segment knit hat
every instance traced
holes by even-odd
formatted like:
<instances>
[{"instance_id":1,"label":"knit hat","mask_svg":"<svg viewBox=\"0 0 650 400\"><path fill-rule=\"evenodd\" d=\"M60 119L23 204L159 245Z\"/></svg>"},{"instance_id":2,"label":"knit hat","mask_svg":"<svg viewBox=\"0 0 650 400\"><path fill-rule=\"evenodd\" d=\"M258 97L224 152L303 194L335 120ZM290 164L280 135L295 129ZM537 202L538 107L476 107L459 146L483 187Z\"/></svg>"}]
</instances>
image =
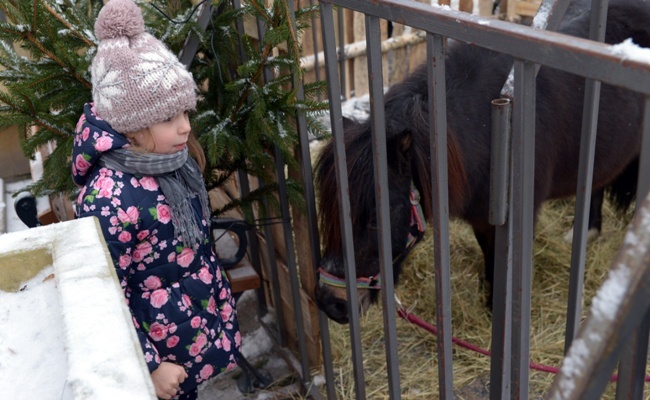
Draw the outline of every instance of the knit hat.
<instances>
[{"instance_id":1,"label":"knit hat","mask_svg":"<svg viewBox=\"0 0 650 400\"><path fill-rule=\"evenodd\" d=\"M110 0L100 11L95 24L95 33L100 42L91 66L93 100L97 115L107 122L117 131L123 133L135 132L159 122L165 121L184 111L194 109L197 101L196 86L192 76L163 43L145 31L144 21L140 8L131 0Z\"/></svg>"}]
</instances>

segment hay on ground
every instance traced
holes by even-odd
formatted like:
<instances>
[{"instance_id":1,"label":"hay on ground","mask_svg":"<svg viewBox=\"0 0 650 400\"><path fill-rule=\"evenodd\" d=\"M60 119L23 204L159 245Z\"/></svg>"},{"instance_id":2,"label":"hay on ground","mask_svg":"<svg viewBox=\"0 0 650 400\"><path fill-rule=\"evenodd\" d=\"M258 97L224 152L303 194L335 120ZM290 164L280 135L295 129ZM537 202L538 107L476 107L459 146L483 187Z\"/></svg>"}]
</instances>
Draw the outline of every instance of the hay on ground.
<instances>
[{"instance_id":1,"label":"hay on ground","mask_svg":"<svg viewBox=\"0 0 650 400\"><path fill-rule=\"evenodd\" d=\"M564 234L571 228L575 202L566 200L547 203L539 216L534 239L533 258L534 262L531 322L531 362L553 366L559 366L563 357L571 246L563 240ZM486 349L490 349L491 317L485 305L485 291L483 283L483 258L470 227L464 223L452 221L450 229L452 312L453 335ZM397 327L400 380L403 399L438 399L436 337L398 318ZM435 291L433 264L433 240L429 230L422 243L418 245L406 262L396 291L402 302L420 317L429 322L435 322ZM603 211L603 230L600 236L588 245L587 263L584 284L583 319L587 312L591 299L604 279L632 215L620 216L607 204ZM378 305L362 316L361 329L367 399L389 399L383 336L382 306ZM348 327L329 322L335 369L337 394L340 399L355 399L354 378ZM454 390L458 391L479 378L483 382L489 382L490 361L488 357L454 346L453 353ZM552 374L530 371L530 398L539 398L549 388L553 378ZM614 385L610 384L603 398L614 399ZM457 394L458 398L476 399L482 397L465 397Z\"/></svg>"}]
</instances>

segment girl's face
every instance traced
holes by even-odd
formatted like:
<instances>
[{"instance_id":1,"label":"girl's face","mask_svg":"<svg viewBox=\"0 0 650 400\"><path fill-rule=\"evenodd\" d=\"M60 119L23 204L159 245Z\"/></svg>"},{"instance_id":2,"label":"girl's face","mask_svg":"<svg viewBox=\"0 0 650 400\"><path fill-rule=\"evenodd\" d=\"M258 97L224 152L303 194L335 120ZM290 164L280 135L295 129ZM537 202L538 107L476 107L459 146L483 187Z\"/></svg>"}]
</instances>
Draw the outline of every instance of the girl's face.
<instances>
[{"instance_id":1,"label":"girl's face","mask_svg":"<svg viewBox=\"0 0 650 400\"><path fill-rule=\"evenodd\" d=\"M159 154L173 154L185 148L191 129L187 111L176 115L169 120L153 124L148 129L148 133L146 129L137 133L134 138L138 146L144 149L148 152Z\"/></svg>"}]
</instances>

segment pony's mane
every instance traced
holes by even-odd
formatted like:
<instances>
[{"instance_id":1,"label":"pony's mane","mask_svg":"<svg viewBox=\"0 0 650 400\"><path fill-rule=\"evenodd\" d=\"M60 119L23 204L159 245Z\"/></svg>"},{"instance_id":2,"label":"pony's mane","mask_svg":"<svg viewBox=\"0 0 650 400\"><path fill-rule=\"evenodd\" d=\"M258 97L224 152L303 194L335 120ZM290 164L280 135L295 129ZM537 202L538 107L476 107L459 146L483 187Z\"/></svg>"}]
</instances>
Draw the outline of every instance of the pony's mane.
<instances>
[{"instance_id":1,"label":"pony's mane","mask_svg":"<svg viewBox=\"0 0 650 400\"><path fill-rule=\"evenodd\" d=\"M432 181L433 172L431 166L430 150L431 146L429 137L430 131L428 120L428 101L418 96L414 99L413 116L411 155L412 159L413 183L419 188L425 219L430 220L433 216ZM465 195L467 184L467 176L462 153L454 133L448 126L447 135L447 164L449 212L453 217L460 214L465 203Z\"/></svg>"},{"instance_id":2,"label":"pony's mane","mask_svg":"<svg viewBox=\"0 0 650 400\"><path fill-rule=\"evenodd\" d=\"M372 150L370 144L370 124L367 122L346 124L344 140L346 148L346 159L348 167L350 204L372 204L374 197L374 185L372 158ZM332 141L325 145L317 162L315 170L319 191L319 213L323 244L329 249L336 252L342 251L342 240L339 216L339 208L337 180L335 172L335 165L334 142ZM365 216L352 214L350 219L353 227L366 226ZM350 176L351 171L355 172Z\"/></svg>"},{"instance_id":3,"label":"pony's mane","mask_svg":"<svg viewBox=\"0 0 650 400\"><path fill-rule=\"evenodd\" d=\"M371 125L369 121L346 124L344 140L346 147L346 155L349 178L349 189L350 203L360 205L359 209L368 211L351 215L351 222L354 229L365 229L371 217L367 213L374 209L375 196L374 181L374 169L372 164ZM432 173L430 167L430 154L428 112L428 101L420 96L411 94L409 107L412 115L399 119L401 133L410 132L410 142L407 151L410 161L412 175L410 178L419 190L425 218L431 219L433 215L432 194ZM323 245L332 252L339 255L342 250L342 241L339 216L339 205L335 169L334 144L332 140L323 148L315 169L319 192L319 211ZM449 194L449 209L452 216L458 216L465 202L464 198L467 178L460 149L453 132L449 131L447 137L447 151ZM388 146L389 158L398 156L395 152L402 151L399 146ZM403 139L393 132L388 135L387 140ZM388 126L395 122L386 120ZM398 97L388 95L387 99ZM387 112L387 120L392 115ZM403 90L405 85L399 85Z\"/></svg>"}]
</instances>

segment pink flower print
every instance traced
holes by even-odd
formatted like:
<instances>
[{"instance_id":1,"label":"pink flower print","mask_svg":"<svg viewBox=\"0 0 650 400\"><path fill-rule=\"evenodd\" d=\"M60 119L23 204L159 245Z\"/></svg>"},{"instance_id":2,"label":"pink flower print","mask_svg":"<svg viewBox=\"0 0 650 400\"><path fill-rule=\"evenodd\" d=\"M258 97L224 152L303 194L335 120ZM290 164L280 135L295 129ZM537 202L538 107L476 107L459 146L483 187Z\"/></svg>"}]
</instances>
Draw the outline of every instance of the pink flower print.
<instances>
[{"instance_id":1,"label":"pink flower print","mask_svg":"<svg viewBox=\"0 0 650 400\"><path fill-rule=\"evenodd\" d=\"M226 368L226 371L230 371L234 369L237 364L233 361L234 362L230 362Z\"/></svg>"},{"instance_id":2,"label":"pink flower print","mask_svg":"<svg viewBox=\"0 0 650 400\"><path fill-rule=\"evenodd\" d=\"M89 137L90 130L89 127L85 127L82 133L82 141L87 141Z\"/></svg>"},{"instance_id":3,"label":"pink flower print","mask_svg":"<svg viewBox=\"0 0 650 400\"><path fill-rule=\"evenodd\" d=\"M191 301L190 297L186 294L183 294L182 297L182 302L185 307L190 307L191 305Z\"/></svg>"},{"instance_id":4,"label":"pink flower print","mask_svg":"<svg viewBox=\"0 0 650 400\"><path fill-rule=\"evenodd\" d=\"M158 219L161 223L166 224L170 222L171 220L171 209L168 205L162 204L157 204L156 208Z\"/></svg>"},{"instance_id":5,"label":"pink flower print","mask_svg":"<svg viewBox=\"0 0 650 400\"><path fill-rule=\"evenodd\" d=\"M135 262L139 262L141 261L151 253L152 249L151 244L148 242L142 242L135 246L136 247L133 253L133 258Z\"/></svg>"},{"instance_id":6,"label":"pink flower print","mask_svg":"<svg viewBox=\"0 0 650 400\"><path fill-rule=\"evenodd\" d=\"M207 343L207 336L203 333L202 333L196 338L195 342L199 347L203 348Z\"/></svg>"},{"instance_id":7,"label":"pink flower print","mask_svg":"<svg viewBox=\"0 0 650 400\"><path fill-rule=\"evenodd\" d=\"M86 118L84 114L82 114L79 119L76 125L75 131L76 133L80 133L82 127L84 122L85 122Z\"/></svg>"},{"instance_id":8,"label":"pink flower print","mask_svg":"<svg viewBox=\"0 0 650 400\"><path fill-rule=\"evenodd\" d=\"M164 340L167 336L167 327L157 322L155 322L150 326L149 335L154 341L159 341Z\"/></svg>"},{"instance_id":9,"label":"pink flower print","mask_svg":"<svg viewBox=\"0 0 650 400\"><path fill-rule=\"evenodd\" d=\"M220 313L224 321L227 321L231 319L233 309L229 302L225 302L222 309L221 309Z\"/></svg>"},{"instance_id":10,"label":"pink flower print","mask_svg":"<svg viewBox=\"0 0 650 400\"><path fill-rule=\"evenodd\" d=\"M168 325L168 330L170 334L171 334L175 333L177 329L177 325L173 322Z\"/></svg>"},{"instance_id":11,"label":"pink flower print","mask_svg":"<svg viewBox=\"0 0 650 400\"><path fill-rule=\"evenodd\" d=\"M149 234L149 230L142 230L144 231L140 231L137 235L137 239L140 241L144 240Z\"/></svg>"},{"instance_id":12,"label":"pink flower print","mask_svg":"<svg viewBox=\"0 0 650 400\"><path fill-rule=\"evenodd\" d=\"M192 318L191 323L191 327L195 329L199 327L201 322L201 318L197 316L196 316Z\"/></svg>"},{"instance_id":13,"label":"pink flower print","mask_svg":"<svg viewBox=\"0 0 650 400\"><path fill-rule=\"evenodd\" d=\"M119 256L119 267L124 270L125 269L131 264L131 256L127 254L126 254Z\"/></svg>"},{"instance_id":14,"label":"pink flower print","mask_svg":"<svg viewBox=\"0 0 650 400\"><path fill-rule=\"evenodd\" d=\"M241 335L239 331L237 331L234 338L235 340L235 346L239 348L240 346L241 348Z\"/></svg>"},{"instance_id":15,"label":"pink flower print","mask_svg":"<svg viewBox=\"0 0 650 400\"><path fill-rule=\"evenodd\" d=\"M172 252L173 253L168 254L168 255L167 259L170 263L175 261L176 258L176 254Z\"/></svg>"},{"instance_id":16,"label":"pink flower print","mask_svg":"<svg viewBox=\"0 0 650 400\"><path fill-rule=\"evenodd\" d=\"M187 268L191 264L194 259L195 255L192 249L187 247L185 247L177 257L177 263L182 267Z\"/></svg>"},{"instance_id":17,"label":"pink flower print","mask_svg":"<svg viewBox=\"0 0 650 400\"><path fill-rule=\"evenodd\" d=\"M140 187L140 183L138 181L134 176L133 178L131 178L130 182L132 186L136 188L139 187Z\"/></svg>"},{"instance_id":18,"label":"pink flower print","mask_svg":"<svg viewBox=\"0 0 650 400\"><path fill-rule=\"evenodd\" d=\"M96 150L100 152L104 152L108 150L112 147L113 141L113 139L107 136L100 136L96 141L94 146Z\"/></svg>"},{"instance_id":19,"label":"pink flower print","mask_svg":"<svg viewBox=\"0 0 650 400\"><path fill-rule=\"evenodd\" d=\"M109 207L107 206L101 208L101 216L106 217L108 217L110 214Z\"/></svg>"},{"instance_id":20,"label":"pink flower print","mask_svg":"<svg viewBox=\"0 0 650 400\"><path fill-rule=\"evenodd\" d=\"M118 236L118 240L123 243L126 243L130 241L131 239L131 233L127 231L122 231L122 233Z\"/></svg>"},{"instance_id":21,"label":"pink flower print","mask_svg":"<svg viewBox=\"0 0 650 400\"><path fill-rule=\"evenodd\" d=\"M219 295L219 299L222 300L226 299L226 298L228 295L228 293L226 289L224 288L223 287Z\"/></svg>"},{"instance_id":22,"label":"pink flower print","mask_svg":"<svg viewBox=\"0 0 650 400\"><path fill-rule=\"evenodd\" d=\"M175 347L178 343L179 341L179 337L175 335L170 337L169 337L166 342L166 344L167 348L171 348Z\"/></svg>"},{"instance_id":23,"label":"pink flower print","mask_svg":"<svg viewBox=\"0 0 650 400\"><path fill-rule=\"evenodd\" d=\"M111 235L115 235L117 232L117 227L109 227L108 230ZM85 207L84 210L84 211L88 211Z\"/></svg>"},{"instance_id":24,"label":"pink flower print","mask_svg":"<svg viewBox=\"0 0 650 400\"><path fill-rule=\"evenodd\" d=\"M154 290L158 289L162 286L160 278L156 276L149 276L149 277L145 279L143 283L146 288L150 290Z\"/></svg>"},{"instance_id":25,"label":"pink flower print","mask_svg":"<svg viewBox=\"0 0 650 400\"><path fill-rule=\"evenodd\" d=\"M200 353L201 349L202 348L195 343L193 343L190 347L189 352L190 356L195 357Z\"/></svg>"},{"instance_id":26,"label":"pink flower print","mask_svg":"<svg viewBox=\"0 0 650 400\"><path fill-rule=\"evenodd\" d=\"M157 183L153 177L142 177L139 182L145 190L152 191L156 191L159 187Z\"/></svg>"},{"instance_id":27,"label":"pink flower print","mask_svg":"<svg viewBox=\"0 0 650 400\"><path fill-rule=\"evenodd\" d=\"M100 176L97 180L93 186L93 187L99 191L97 197L111 197L112 193L112 190L114 186L114 182L112 178L104 176Z\"/></svg>"},{"instance_id":28,"label":"pink flower print","mask_svg":"<svg viewBox=\"0 0 650 400\"><path fill-rule=\"evenodd\" d=\"M205 364L201 370L200 369L199 376L200 376L202 380L206 380L211 377L214 371L213 366L209 364Z\"/></svg>"},{"instance_id":29,"label":"pink flower print","mask_svg":"<svg viewBox=\"0 0 650 400\"><path fill-rule=\"evenodd\" d=\"M117 226L119 224L119 220L116 216L112 216L109 221L110 221L111 225L113 226Z\"/></svg>"},{"instance_id":30,"label":"pink flower print","mask_svg":"<svg viewBox=\"0 0 650 400\"><path fill-rule=\"evenodd\" d=\"M136 224L139 218L139 212L137 208L133 206L131 206L125 211L121 209L118 210L118 215L117 215L119 219L122 223L129 223Z\"/></svg>"},{"instance_id":31,"label":"pink flower print","mask_svg":"<svg viewBox=\"0 0 650 400\"><path fill-rule=\"evenodd\" d=\"M166 304L168 300L168 294L166 290L164 289L158 289L151 293L150 302L153 308L159 308Z\"/></svg>"},{"instance_id":32,"label":"pink flower print","mask_svg":"<svg viewBox=\"0 0 650 400\"><path fill-rule=\"evenodd\" d=\"M210 297L208 303L208 305L206 309L208 312L214 315L216 315L216 302L214 298L215 297Z\"/></svg>"},{"instance_id":33,"label":"pink flower print","mask_svg":"<svg viewBox=\"0 0 650 400\"><path fill-rule=\"evenodd\" d=\"M231 343L230 339L228 339L227 335L223 335L222 342L223 349L226 351L230 351L231 349Z\"/></svg>"},{"instance_id":34,"label":"pink flower print","mask_svg":"<svg viewBox=\"0 0 650 400\"><path fill-rule=\"evenodd\" d=\"M83 156L82 154L78 154L75 160L75 166L77 170L78 174L83 175L85 174L91 165Z\"/></svg>"},{"instance_id":35,"label":"pink flower print","mask_svg":"<svg viewBox=\"0 0 650 400\"><path fill-rule=\"evenodd\" d=\"M86 191L86 186L84 186L81 190L78 196L77 201L78 204L81 204L85 195Z\"/></svg>"},{"instance_id":36,"label":"pink flower print","mask_svg":"<svg viewBox=\"0 0 650 400\"><path fill-rule=\"evenodd\" d=\"M198 276L201 281L206 284L210 284L212 281L212 276L206 267L203 267L199 272Z\"/></svg>"}]
</instances>

